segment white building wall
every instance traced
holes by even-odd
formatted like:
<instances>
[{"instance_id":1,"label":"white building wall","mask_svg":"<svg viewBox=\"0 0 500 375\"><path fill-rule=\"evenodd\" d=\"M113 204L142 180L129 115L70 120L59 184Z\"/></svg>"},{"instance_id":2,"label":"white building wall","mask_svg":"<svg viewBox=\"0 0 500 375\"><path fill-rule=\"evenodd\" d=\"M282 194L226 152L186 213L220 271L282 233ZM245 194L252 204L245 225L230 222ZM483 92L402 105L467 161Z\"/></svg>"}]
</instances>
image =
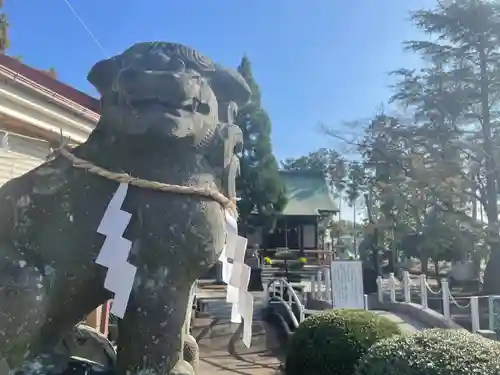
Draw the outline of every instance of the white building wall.
<instances>
[{"instance_id":1,"label":"white building wall","mask_svg":"<svg viewBox=\"0 0 500 375\"><path fill-rule=\"evenodd\" d=\"M84 142L97 123L98 119L98 115L81 107L81 110L77 109L72 109L52 100L49 95L30 89L15 81L7 79L0 80L0 114L15 119L24 123L44 130L53 132L58 135L62 133L62 135L78 143Z\"/></svg>"},{"instance_id":2,"label":"white building wall","mask_svg":"<svg viewBox=\"0 0 500 375\"><path fill-rule=\"evenodd\" d=\"M33 138L26 137L13 133L7 133L0 130L0 186L11 179L22 175L43 163L50 152L50 148L48 142Z\"/></svg>"},{"instance_id":3,"label":"white building wall","mask_svg":"<svg viewBox=\"0 0 500 375\"><path fill-rule=\"evenodd\" d=\"M58 137L62 136L76 143L82 143L87 139L98 120L98 115L75 104L74 109L52 99L48 93L40 89L28 88L24 82L0 75L0 115L52 133ZM9 180L19 176L37 167L44 162L51 151L48 142L42 139L32 138L11 132L0 130L0 186Z\"/></svg>"}]
</instances>

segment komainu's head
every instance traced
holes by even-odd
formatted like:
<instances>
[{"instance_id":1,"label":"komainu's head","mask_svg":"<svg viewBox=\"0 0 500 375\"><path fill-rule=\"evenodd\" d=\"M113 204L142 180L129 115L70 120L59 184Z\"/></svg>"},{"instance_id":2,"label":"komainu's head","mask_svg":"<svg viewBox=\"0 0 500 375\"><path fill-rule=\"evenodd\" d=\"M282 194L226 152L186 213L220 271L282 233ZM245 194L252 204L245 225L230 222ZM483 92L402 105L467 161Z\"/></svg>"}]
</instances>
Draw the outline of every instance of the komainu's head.
<instances>
[{"instance_id":1,"label":"komainu's head","mask_svg":"<svg viewBox=\"0 0 500 375\"><path fill-rule=\"evenodd\" d=\"M136 44L121 54L95 64L88 74L88 80L94 85L101 95L101 120L97 129L116 135L151 135L155 137L196 138L202 137L208 128L213 128L219 121L219 103L223 106L233 102L240 106L249 100L250 90L243 78L236 72L219 66L207 57L188 47L179 44L163 42L146 42Z\"/></svg>"}]
</instances>

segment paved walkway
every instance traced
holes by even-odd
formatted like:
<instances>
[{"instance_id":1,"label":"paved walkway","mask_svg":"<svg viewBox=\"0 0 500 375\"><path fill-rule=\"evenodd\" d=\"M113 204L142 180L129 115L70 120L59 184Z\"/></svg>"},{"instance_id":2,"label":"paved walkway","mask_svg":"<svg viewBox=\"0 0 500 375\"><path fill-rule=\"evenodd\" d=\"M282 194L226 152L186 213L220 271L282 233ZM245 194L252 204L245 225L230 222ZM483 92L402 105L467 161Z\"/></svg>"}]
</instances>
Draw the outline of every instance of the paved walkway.
<instances>
[{"instance_id":1,"label":"paved walkway","mask_svg":"<svg viewBox=\"0 0 500 375\"><path fill-rule=\"evenodd\" d=\"M231 305L223 300L210 300L208 308L211 318L197 318L193 330L193 334L198 341L200 350L199 375L227 375L231 374L250 375L273 375L281 373L279 367L283 357L283 343L280 339L280 333L266 323L262 316L264 302L262 293L255 293L254 307L253 334L250 348L246 348L241 340L242 332L242 325L229 323Z\"/></svg>"},{"instance_id":2,"label":"paved walkway","mask_svg":"<svg viewBox=\"0 0 500 375\"><path fill-rule=\"evenodd\" d=\"M200 350L199 375L228 375L232 374L247 375L274 375L281 374L280 365L284 359L284 345L285 339L280 332L265 322L262 315L265 305L264 294L260 292L254 293L254 314L252 343L250 348L245 347L241 339L242 325L230 323L230 313L231 305L225 302L225 293L213 292L215 299L208 299L208 310L210 317L196 319L193 329L193 334L198 341ZM375 311L381 315L398 323L404 331L411 332L427 328L422 324L402 314L396 314L384 311ZM211 293L207 292L207 297Z\"/></svg>"}]
</instances>

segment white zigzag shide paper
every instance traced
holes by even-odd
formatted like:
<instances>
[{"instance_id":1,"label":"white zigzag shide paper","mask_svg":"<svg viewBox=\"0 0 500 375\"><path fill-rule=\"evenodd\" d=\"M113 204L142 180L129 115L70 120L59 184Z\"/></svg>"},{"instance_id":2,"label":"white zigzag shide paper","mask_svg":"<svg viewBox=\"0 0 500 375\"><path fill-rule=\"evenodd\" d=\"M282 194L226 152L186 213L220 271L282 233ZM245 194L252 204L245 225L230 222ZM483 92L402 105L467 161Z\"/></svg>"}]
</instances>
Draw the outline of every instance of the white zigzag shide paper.
<instances>
[{"instance_id":1,"label":"white zigzag shide paper","mask_svg":"<svg viewBox=\"0 0 500 375\"><path fill-rule=\"evenodd\" d=\"M120 210L127 194L129 184L121 183L110 201L97 230L98 233L107 236L96 260L96 263L108 268L104 283L104 287L115 294L110 312L120 318L123 318L128 304L137 268L128 262L131 246L131 242L123 237L123 234L130 221L132 215L130 213Z\"/></svg>"},{"instance_id":2,"label":"white zigzag shide paper","mask_svg":"<svg viewBox=\"0 0 500 375\"><path fill-rule=\"evenodd\" d=\"M231 323L240 323L243 317L243 343L249 348L251 344L253 311L253 296L248 291L248 287L250 276L250 267L244 263L244 257L247 245L247 239L238 235L237 224L235 218L226 211L226 244L219 258L222 263L222 276L223 280L227 285L227 294L226 301L232 303L231 318ZM232 259L232 264L227 260Z\"/></svg>"},{"instance_id":3,"label":"white zigzag shide paper","mask_svg":"<svg viewBox=\"0 0 500 375\"><path fill-rule=\"evenodd\" d=\"M96 263L108 268L104 284L105 288L114 293L114 297L111 312L119 318L123 318L128 304L137 268L128 262L132 242L122 236L130 221L132 215L122 210L121 207L126 197L128 190L128 184L121 183L109 203L98 228L97 232L106 236L105 240L96 260ZM242 317L244 321L243 334L243 342L249 348L251 343L253 312L253 297L248 291L250 272L250 267L244 264L244 256L246 251L247 239L238 235L236 219L226 211L226 243L219 259L222 263L223 269L223 279L227 284L227 301L232 304L231 322L240 323ZM234 263L228 262L229 257Z\"/></svg>"}]
</instances>

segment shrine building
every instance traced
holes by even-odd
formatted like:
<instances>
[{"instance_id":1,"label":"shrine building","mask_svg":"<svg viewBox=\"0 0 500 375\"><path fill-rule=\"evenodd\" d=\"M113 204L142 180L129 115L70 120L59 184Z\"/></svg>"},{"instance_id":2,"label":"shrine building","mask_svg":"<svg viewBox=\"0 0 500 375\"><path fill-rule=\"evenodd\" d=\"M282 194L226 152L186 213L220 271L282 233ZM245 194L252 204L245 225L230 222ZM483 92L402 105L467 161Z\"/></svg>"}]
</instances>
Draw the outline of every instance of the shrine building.
<instances>
[{"instance_id":1,"label":"shrine building","mask_svg":"<svg viewBox=\"0 0 500 375\"><path fill-rule=\"evenodd\" d=\"M274 252L283 249L296 250L305 256L323 248L322 236L325 229L339 210L333 199L324 174L320 172L306 171L280 171L281 178L286 188L288 202L279 216L274 230L268 233L259 227L256 232L248 236L250 246L257 245L270 255ZM258 214L256 219L258 223Z\"/></svg>"},{"instance_id":2,"label":"shrine building","mask_svg":"<svg viewBox=\"0 0 500 375\"><path fill-rule=\"evenodd\" d=\"M22 63L16 59L0 53L0 186L4 184L11 179L19 176L42 164L53 150L59 146L62 140L70 145L77 145L85 141L99 120L99 101L92 97L59 81L48 72L35 69ZM109 304L97 309L89 315L86 323L107 335Z\"/></svg>"},{"instance_id":3,"label":"shrine building","mask_svg":"<svg viewBox=\"0 0 500 375\"><path fill-rule=\"evenodd\" d=\"M23 174L43 163L53 148L58 147L62 139L71 144L76 145L85 141L95 126L99 118L99 104L98 100L59 81L48 72L35 69L22 63L16 59L0 53L0 186L11 179Z\"/></svg>"}]
</instances>

